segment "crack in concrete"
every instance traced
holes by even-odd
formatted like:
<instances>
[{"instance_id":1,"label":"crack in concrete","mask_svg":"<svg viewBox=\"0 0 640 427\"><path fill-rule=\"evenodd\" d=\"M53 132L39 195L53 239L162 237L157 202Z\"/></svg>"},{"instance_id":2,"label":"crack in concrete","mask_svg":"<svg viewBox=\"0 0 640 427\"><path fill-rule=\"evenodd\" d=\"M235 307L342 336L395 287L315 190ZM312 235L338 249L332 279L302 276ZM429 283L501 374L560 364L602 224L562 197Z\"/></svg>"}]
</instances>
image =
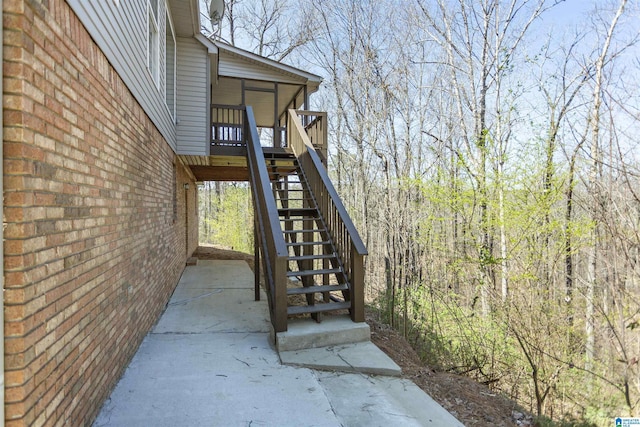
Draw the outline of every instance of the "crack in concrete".
<instances>
[{"instance_id":1,"label":"crack in concrete","mask_svg":"<svg viewBox=\"0 0 640 427\"><path fill-rule=\"evenodd\" d=\"M197 296L178 301L172 302L166 305L168 306L185 305L190 302L195 300L209 296L213 294L220 293L224 290L221 289L216 289L216 290Z\"/></svg>"},{"instance_id":2,"label":"crack in concrete","mask_svg":"<svg viewBox=\"0 0 640 427\"><path fill-rule=\"evenodd\" d=\"M311 374L312 372L313 377L322 391L324 396L327 401L335 419L340 425L341 427L345 427L345 425L340 418L327 391L323 385L321 380L318 376L316 371L311 369Z\"/></svg>"}]
</instances>

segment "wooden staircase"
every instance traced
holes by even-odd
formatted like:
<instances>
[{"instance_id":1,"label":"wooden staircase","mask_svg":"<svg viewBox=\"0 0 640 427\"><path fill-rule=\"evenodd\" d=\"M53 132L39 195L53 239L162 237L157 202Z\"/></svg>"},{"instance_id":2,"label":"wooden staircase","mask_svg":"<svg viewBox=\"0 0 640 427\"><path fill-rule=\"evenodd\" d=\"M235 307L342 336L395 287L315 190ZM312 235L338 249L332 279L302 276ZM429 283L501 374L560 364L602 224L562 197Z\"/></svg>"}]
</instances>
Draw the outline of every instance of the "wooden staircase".
<instances>
[{"instance_id":1,"label":"wooden staircase","mask_svg":"<svg viewBox=\"0 0 640 427\"><path fill-rule=\"evenodd\" d=\"M327 226L318 208L317 202L309 187L308 181L296 158L290 151L284 150L277 152L265 150L265 159L282 231L287 248L287 316L309 313L316 321L320 321L322 313L341 310L349 310L351 306L350 283Z\"/></svg>"},{"instance_id":2,"label":"wooden staircase","mask_svg":"<svg viewBox=\"0 0 640 427\"><path fill-rule=\"evenodd\" d=\"M367 250L328 175L321 157L312 143L314 121L303 127L298 111L288 110L287 120L286 148L266 148L261 146L252 107L244 107L242 138L246 145L247 164L254 208L255 299L260 300L260 278L264 277L264 286L268 298L271 321L275 333L287 331L288 316L308 313L319 321L321 313L348 309L352 322L364 322L364 260Z\"/></svg>"}]
</instances>

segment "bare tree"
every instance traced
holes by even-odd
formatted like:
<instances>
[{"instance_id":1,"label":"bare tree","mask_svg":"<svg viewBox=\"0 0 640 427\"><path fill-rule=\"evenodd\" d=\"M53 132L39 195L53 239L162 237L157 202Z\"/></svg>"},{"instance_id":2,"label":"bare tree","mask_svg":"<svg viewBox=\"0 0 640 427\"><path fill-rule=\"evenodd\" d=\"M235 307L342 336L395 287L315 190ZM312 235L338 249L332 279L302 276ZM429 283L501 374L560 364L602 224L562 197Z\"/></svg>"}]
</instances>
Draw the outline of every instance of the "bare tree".
<instances>
[{"instance_id":1,"label":"bare tree","mask_svg":"<svg viewBox=\"0 0 640 427\"><path fill-rule=\"evenodd\" d=\"M458 108L459 120L462 126L459 137L465 142L457 154L475 181L479 221L478 258L481 274L479 281L482 310L486 316L490 310L490 290L496 288L496 273L493 266L500 264L502 300L507 299L508 289L507 239L505 226L500 225L500 249L497 257L494 250L494 234L490 209L488 175L491 161L495 166L498 185L498 224L504 224L504 196L501 181L510 132L505 126L505 120L509 120L509 106L504 104L502 81L509 72L522 41L534 22L553 4L545 1L513 1L506 3L496 0L477 2L460 0L453 3L440 0L435 8L430 8L428 2L418 1L428 32L440 45L446 53L446 60Z\"/></svg>"},{"instance_id":2,"label":"bare tree","mask_svg":"<svg viewBox=\"0 0 640 427\"><path fill-rule=\"evenodd\" d=\"M321 0L294 7L290 1L236 0L229 1L222 33L232 43L276 59L304 60L326 79L316 98L329 113L330 139L329 166L337 188L364 237L370 254L366 261L368 300L379 301L386 317L425 353L438 351L443 368L468 373L517 399L539 414L561 419L565 413L577 415L604 404L593 399L597 391L611 396L615 408L637 409L640 350L637 334L640 323L640 160L637 156L640 100L635 87L640 63L621 61L620 28L633 2L618 0L619 18L601 8L590 16L601 18L599 27L562 39L555 31L542 48L533 30L556 0L415 0L398 9L396 1ZM592 380L593 389L574 387Z\"/></svg>"},{"instance_id":3,"label":"bare tree","mask_svg":"<svg viewBox=\"0 0 640 427\"><path fill-rule=\"evenodd\" d=\"M585 369L591 370L595 354L594 309L595 290L597 285L598 239L597 225L600 217L601 190L599 180L599 170L602 160L600 150L600 119L602 100L602 94L604 82L604 69L609 54L609 50L618 22L624 11L627 0L621 0L604 39L600 53L595 63L595 71L592 104L589 115L588 128L591 140L590 149L591 164L589 170L588 186L592 201L592 208L594 227L589 238L590 244L588 255L588 267L586 281L586 341L585 350L586 354Z\"/></svg>"},{"instance_id":4,"label":"bare tree","mask_svg":"<svg viewBox=\"0 0 640 427\"><path fill-rule=\"evenodd\" d=\"M293 52L312 40L315 30L315 21L310 19L308 14L292 12L299 7L304 8L304 2L293 2L289 0L261 0L257 1L239 0L231 0L226 2L224 18L219 30L213 35L235 46L239 46L263 56L281 61L290 56Z\"/></svg>"}]
</instances>

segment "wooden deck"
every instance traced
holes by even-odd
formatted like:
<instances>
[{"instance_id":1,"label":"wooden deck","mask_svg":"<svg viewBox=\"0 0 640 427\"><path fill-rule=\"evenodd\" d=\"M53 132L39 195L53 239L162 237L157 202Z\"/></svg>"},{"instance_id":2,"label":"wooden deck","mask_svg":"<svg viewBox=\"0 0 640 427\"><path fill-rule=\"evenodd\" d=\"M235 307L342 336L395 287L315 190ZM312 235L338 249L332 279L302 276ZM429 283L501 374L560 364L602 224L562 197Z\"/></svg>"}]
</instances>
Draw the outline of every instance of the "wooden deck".
<instances>
[{"instance_id":1,"label":"wooden deck","mask_svg":"<svg viewBox=\"0 0 640 427\"><path fill-rule=\"evenodd\" d=\"M189 167L198 181L249 181L249 174L246 155L246 148L242 147L212 147L212 155L207 156L179 155L183 163ZM276 157L281 154L283 155L291 153L290 149L282 148L263 147L263 153L272 157ZM275 161L274 165L280 167L285 167L288 163Z\"/></svg>"}]
</instances>

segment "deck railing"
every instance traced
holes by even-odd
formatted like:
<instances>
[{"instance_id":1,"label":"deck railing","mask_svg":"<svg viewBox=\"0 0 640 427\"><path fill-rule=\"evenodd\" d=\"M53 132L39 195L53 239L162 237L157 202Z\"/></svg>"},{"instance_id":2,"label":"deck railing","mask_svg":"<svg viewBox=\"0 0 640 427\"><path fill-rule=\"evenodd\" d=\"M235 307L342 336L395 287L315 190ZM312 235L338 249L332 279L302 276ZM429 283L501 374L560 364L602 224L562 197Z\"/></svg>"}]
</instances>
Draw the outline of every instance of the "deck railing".
<instances>
[{"instance_id":1,"label":"deck railing","mask_svg":"<svg viewBox=\"0 0 640 427\"><path fill-rule=\"evenodd\" d=\"M246 145L243 136L245 108L241 106L217 105L211 105L211 145L214 146L240 147Z\"/></svg>"},{"instance_id":2,"label":"deck railing","mask_svg":"<svg viewBox=\"0 0 640 427\"><path fill-rule=\"evenodd\" d=\"M367 251L360 237L330 179L320 157L316 151L299 117L299 112L292 109L289 113L288 146L292 148L307 179L321 213L333 240L339 256L343 263L351 288L351 316L353 321L360 322L364 321L364 256L367 255Z\"/></svg>"},{"instance_id":3,"label":"deck railing","mask_svg":"<svg viewBox=\"0 0 640 427\"><path fill-rule=\"evenodd\" d=\"M276 204L271 187L263 152L258 135L257 128L251 107L246 107L244 114L244 132L254 207L255 277L255 296L258 301L260 297L259 290L260 264L262 264L266 285L271 319L275 332L282 332L287 330L287 308L286 279L288 252L281 228Z\"/></svg>"},{"instance_id":4,"label":"deck railing","mask_svg":"<svg viewBox=\"0 0 640 427\"><path fill-rule=\"evenodd\" d=\"M244 123L245 107L232 105L217 105L211 105L211 147L244 147L246 143L243 132L244 128ZM313 111L297 110L296 112L300 118L304 128L313 146L320 155L322 161L326 168L327 150L327 113ZM286 126L277 126L271 136L271 140L277 140L276 144L280 147L287 147L288 142Z\"/></svg>"},{"instance_id":5,"label":"deck railing","mask_svg":"<svg viewBox=\"0 0 640 427\"><path fill-rule=\"evenodd\" d=\"M300 119L303 127L311 143L315 149L320 155L322 161L326 169L327 153L327 112L322 112L301 110L297 110L296 113Z\"/></svg>"}]
</instances>

